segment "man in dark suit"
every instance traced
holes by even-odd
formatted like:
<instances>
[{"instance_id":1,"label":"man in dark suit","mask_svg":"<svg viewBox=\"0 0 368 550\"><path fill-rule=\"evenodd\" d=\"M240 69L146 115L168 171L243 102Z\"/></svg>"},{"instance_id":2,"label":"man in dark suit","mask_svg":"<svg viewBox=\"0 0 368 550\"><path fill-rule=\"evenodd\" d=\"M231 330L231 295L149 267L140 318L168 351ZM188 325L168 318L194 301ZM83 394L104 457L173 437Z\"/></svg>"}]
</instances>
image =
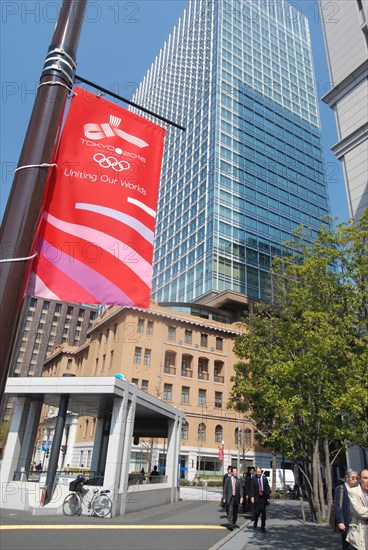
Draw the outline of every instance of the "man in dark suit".
<instances>
[{"instance_id":1,"label":"man in dark suit","mask_svg":"<svg viewBox=\"0 0 368 550\"><path fill-rule=\"evenodd\" d=\"M347 550L351 547L346 540L347 534L351 520L351 516L349 500L348 489L356 486L358 482L358 476L357 472L350 469L347 469L345 477L345 482L343 485L339 485L335 488L334 499L334 510L338 523L338 527L342 537L342 550Z\"/></svg>"},{"instance_id":2,"label":"man in dark suit","mask_svg":"<svg viewBox=\"0 0 368 550\"><path fill-rule=\"evenodd\" d=\"M245 502L243 508L245 512L250 512L252 520L253 518L254 520L254 506L255 505L251 504L250 498L251 500L250 491L250 486L252 478L255 476L255 468L253 467L248 467L248 470L246 475L245 482L243 479L244 497Z\"/></svg>"},{"instance_id":3,"label":"man in dark suit","mask_svg":"<svg viewBox=\"0 0 368 550\"><path fill-rule=\"evenodd\" d=\"M258 467L256 470L256 475L251 479L250 488L250 492L251 502L254 506L254 520L253 529L257 528L258 519L261 515L261 531L264 532L266 531L266 507L269 503L270 495L270 489L268 481L266 477L262 475L262 469Z\"/></svg>"},{"instance_id":4,"label":"man in dark suit","mask_svg":"<svg viewBox=\"0 0 368 550\"><path fill-rule=\"evenodd\" d=\"M237 478L237 468L233 467L231 471L231 476L226 479L224 484L223 497L223 501L227 507L227 514L229 526L229 530L233 530L236 526L236 524L238 513L238 508L240 504L243 504L243 485L242 481Z\"/></svg>"},{"instance_id":5,"label":"man in dark suit","mask_svg":"<svg viewBox=\"0 0 368 550\"><path fill-rule=\"evenodd\" d=\"M230 465L229 465L226 472L223 477L223 491L224 489L225 482L228 477L231 477L232 466ZM228 511L228 507L222 500L222 507L225 508L226 508L226 514Z\"/></svg>"}]
</instances>

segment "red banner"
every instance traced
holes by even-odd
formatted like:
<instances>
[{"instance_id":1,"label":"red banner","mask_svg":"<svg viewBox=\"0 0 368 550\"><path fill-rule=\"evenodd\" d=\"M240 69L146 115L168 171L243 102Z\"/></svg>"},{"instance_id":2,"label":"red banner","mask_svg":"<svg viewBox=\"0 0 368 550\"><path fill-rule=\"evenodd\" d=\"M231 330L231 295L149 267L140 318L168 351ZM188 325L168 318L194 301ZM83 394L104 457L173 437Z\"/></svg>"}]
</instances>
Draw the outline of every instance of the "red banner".
<instances>
[{"instance_id":1,"label":"red banner","mask_svg":"<svg viewBox=\"0 0 368 550\"><path fill-rule=\"evenodd\" d=\"M153 236L165 130L159 126L76 86L69 110L56 160L57 167L52 172L50 186L37 244L38 255L35 259L27 291L30 295L78 303L130 305L149 307L152 275Z\"/></svg>"}]
</instances>

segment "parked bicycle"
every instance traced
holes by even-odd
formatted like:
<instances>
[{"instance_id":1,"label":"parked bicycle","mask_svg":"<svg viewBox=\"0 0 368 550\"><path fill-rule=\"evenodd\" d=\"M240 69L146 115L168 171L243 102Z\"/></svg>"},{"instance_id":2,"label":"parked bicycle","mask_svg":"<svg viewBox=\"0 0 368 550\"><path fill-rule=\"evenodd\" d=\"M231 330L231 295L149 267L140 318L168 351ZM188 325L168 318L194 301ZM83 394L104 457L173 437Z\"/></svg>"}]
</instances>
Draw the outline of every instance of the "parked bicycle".
<instances>
[{"instance_id":1,"label":"parked bicycle","mask_svg":"<svg viewBox=\"0 0 368 550\"><path fill-rule=\"evenodd\" d=\"M96 488L92 489L93 493L92 498L88 500L81 494L85 483L87 480L84 476L80 475L73 481L69 485L69 490L72 492L65 497L63 504L63 513L68 516L81 515L82 511L82 503L85 505L89 513L93 512L97 517L106 517L111 512L112 506L112 501L108 493L111 491Z\"/></svg>"}]
</instances>

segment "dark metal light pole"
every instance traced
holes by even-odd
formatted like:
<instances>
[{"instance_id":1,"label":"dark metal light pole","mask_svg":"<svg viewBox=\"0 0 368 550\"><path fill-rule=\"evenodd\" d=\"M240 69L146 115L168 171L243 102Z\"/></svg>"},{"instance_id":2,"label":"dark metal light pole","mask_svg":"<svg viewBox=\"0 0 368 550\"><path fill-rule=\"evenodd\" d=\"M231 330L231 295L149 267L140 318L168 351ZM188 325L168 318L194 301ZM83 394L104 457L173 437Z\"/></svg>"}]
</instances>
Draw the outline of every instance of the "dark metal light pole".
<instances>
[{"instance_id":1,"label":"dark metal light pole","mask_svg":"<svg viewBox=\"0 0 368 550\"><path fill-rule=\"evenodd\" d=\"M30 271L31 262L29 258L35 250L37 232L40 222L46 194L47 177L53 160L67 97L72 87L76 65L76 53L87 0L63 0L58 20L45 62L34 105L4 217L0 235L0 319L0 401L3 396L20 315L22 302Z\"/></svg>"}]
</instances>

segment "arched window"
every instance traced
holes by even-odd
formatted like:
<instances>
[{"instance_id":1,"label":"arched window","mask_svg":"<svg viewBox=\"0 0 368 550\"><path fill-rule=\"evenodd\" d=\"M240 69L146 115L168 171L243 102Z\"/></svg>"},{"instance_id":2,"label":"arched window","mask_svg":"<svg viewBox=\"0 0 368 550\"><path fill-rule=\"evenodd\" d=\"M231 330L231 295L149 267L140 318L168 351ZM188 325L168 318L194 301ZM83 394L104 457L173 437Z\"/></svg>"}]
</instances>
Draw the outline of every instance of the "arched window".
<instances>
[{"instance_id":1,"label":"arched window","mask_svg":"<svg viewBox=\"0 0 368 550\"><path fill-rule=\"evenodd\" d=\"M235 429L234 436L234 441L236 446L240 446L241 444L242 431L238 427Z\"/></svg>"},{"instance_id":2,"label":"arched window","mask_svg":"<svg viewBox=\"0 0 368 550\"><path fill-rule=\"evenodd\" d=\"M172 351L166 351L165 353L164 368L164 372L167 374L175 374L176 370L176 353Z\"/></svg>"},{"instance_id":3,"label":"arched window","mask_svg":"<svg viewBox=\"0 0 368 550\"><path fill-rule=\"evenodd\" d=\"M182 357L181 366L181 376L189 377L192 378L193 376L192 365L192 361L193 357L192 356L188 354L184 354Z\"/></svg>"},{"instance_id":4,"label":"arched window","mask_svg":"<svg viewBox=\"0 0 368 550\"><path fill-rule=\"evenodd\" d=\"M189 425L188 422L184 421L182 424L182 428L181 435L182 440L188 440L189 429Z\"/></svg>"},{"instance_id":5,"label":"arched window","mask_svg":"<svg viewBox=\"0 0 368 550\"><path fill-rule=\"evenodd\" d=\"M215 428L215 442L219 444L221 444L223 439L223 429L221 425L217 425Z\"/></svg>"},{"instance_id":6,"label":"arched window","mask_svg":"<svg viewBox=\"0 0 368 550\"><path fill-rule=\"evenodd\" d=\"M204 423L200 423L198 427L198 441L202 442L206 441L206 426Z\"/></svg>"},{"instance_id":7,"label":"arched window","mask_svg":"<svg viewBox=\"0 0 368 550\"><path fill-rule=\"evenodd\" d=\"M250 429L246 429L244 433L244 446L251 447L252 445L252 432Z\"/></svg>"},{"instance_id":8,"label":"arched window","mask_svg":"<svg viewBox=\"0 0 368 550\"><path fill-rule=\"evenodd\" d=\"M198 360L198 378L202 380L208 380L209 378L208 364L209 362L207 358L201 357Z\"/></svg>"},{"instance_id":9,"label":"arched window","mask_svg":"<svg viewBox=\"0 0 368 550\"><path fill-rule=\"evenodd\" d=\"M87 436L89 424L89 420L88 417L85 421L85 423L83 437L86 438Z\"/></svg>"}]
</instances>

